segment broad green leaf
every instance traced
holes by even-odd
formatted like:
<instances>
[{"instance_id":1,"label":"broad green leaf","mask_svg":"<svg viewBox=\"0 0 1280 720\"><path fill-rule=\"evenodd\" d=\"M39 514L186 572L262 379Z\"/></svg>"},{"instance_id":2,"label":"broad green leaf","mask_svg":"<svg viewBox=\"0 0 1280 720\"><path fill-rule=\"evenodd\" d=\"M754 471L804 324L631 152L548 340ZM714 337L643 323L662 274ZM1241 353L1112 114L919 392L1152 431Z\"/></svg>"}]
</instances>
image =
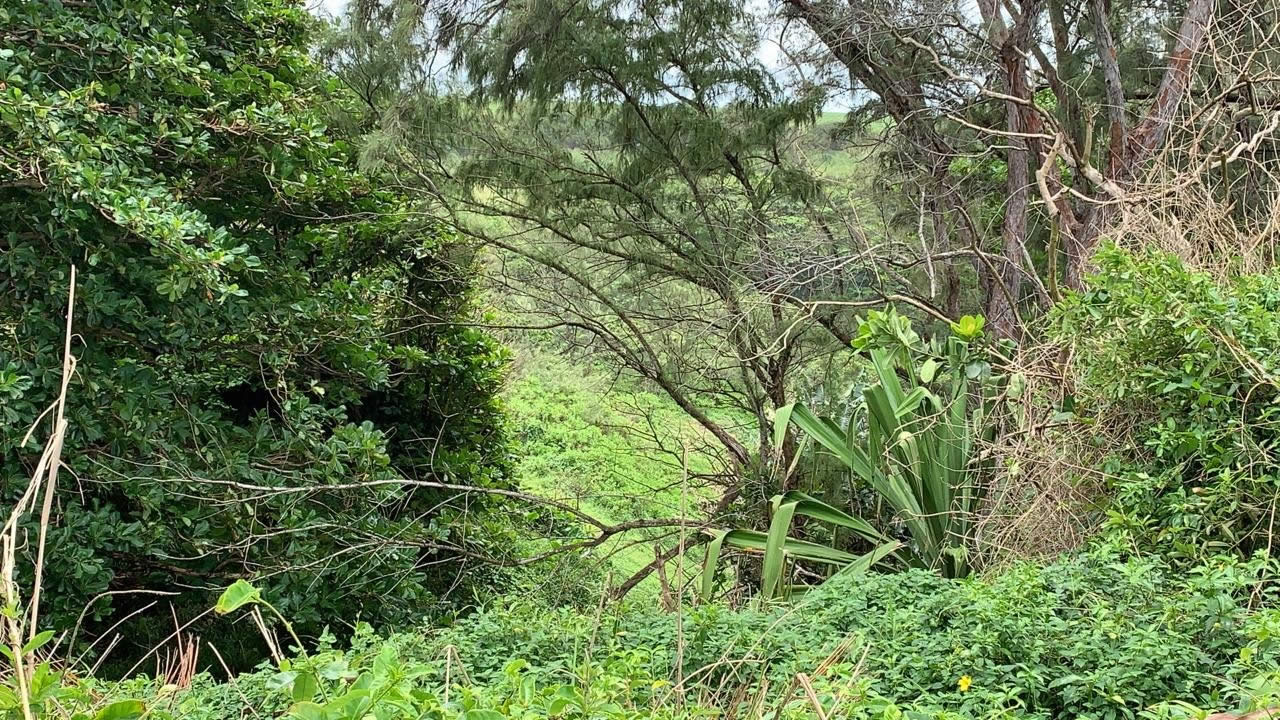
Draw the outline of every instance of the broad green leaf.
<instances>
[{"instance_id":1,"label":"broad green leaf","mask_svg":"<svg viewBox=\"0 0 1280 720\"><path fill-rule=\"evenodd\" d=\"M927 391L922 387L916 387L906 394L893 410L895 419L900 420L914 413L919 407L921 403L928 395Z\"/></svg>"},{"instance_id":2,"label":"broad green leaf","mask_svg":"<svg viewBox=\"0 0 1280 720\"><path fill-rule=\"evenodd\" d=\"M785 540L784 551L791 556L837 565L842 565L857 559L856 555L820 544L788 537ZM725 534L724 543L728 546L756 552L764 552L768 543L768 537L764 532L741 529L734 529Z\"/></svg>"},{"instance_id":3,"label":"broad green leaf","mask_svg":"<svg viewBox=\"0 0 1280 720\"><path fill-rule=\"evenodd\" d=\"M308 700L314 698L318 690L318 684L316 676L310 672L304 672L299 674L293 684L292 693L292 698L296 701Z\"/></svg>"},{"instance_id":4,"label":"broad green leaf","mask_svg":"<svg viewBox=\"0 0 1280 720\"><path fill-rule=\"evenodd\" d=\"M773 447L777 452L782 448L795 403L792 403L781 407L777 409L774 416L773 429Z\"/></svg>"},{"instance_id":5,"label":"broad green leaf","mask_svg":"<svg viewBox=\"0 0 1280 720\"><path fill-rule=\"evenodd\" d=\"M798 491L790 491L775 497L774 504L788 502L796 504L795 514L809 517L853 530L860 536L874 542L882 542L886 538L868 522L861 518L847 513L808 494Z\"/></svg>"},{"instance_id":6,"label":"broad green leaf","mask_svg":"<svg viewBox=\"0 0 1280 720\"><path fill-rule=\"evenodd\" d=\"M726 533L725 531L717 531L708 545L703 565L701 580L701 598L705 601L710 601L714 590L714 579Z\"/></svg>"},{"instance_id":7,"label":"broad green leaf","mask_svg":"<svg viewBox=\"0 0 1280 720\"><path fill-rule=\"evenodd\" d=\"M298 720L333 720L344 717L330 712L324 707L313 702L308 701L296 703L290 707L286 717ZM358 717L360 716L346 715L346 717Z\"/></svg>"},{"instance_id":8,"label":"broad green leaf","mask_svg":"<svg viewBox=\"0 0 1280 720\"><path fill-rule=\"evenodd\" d=\"M796 507L796 503L782 503L775 508L769 528L762 571L762 583L761 594L764 599L771 599L780 590L785 563L785 544Z\"/></svg>"},{"instance_id":9,"label":"broad green leaf","mask_svg":"<svg viewBox=\"0 0 1280 720\"><path fill-rule=\"evenodd\" d=\"M46 630L33 637L27 644L23 646L22 651L23 655L30 654L47 643L55 634L53 630Z\"/></svg>"},{"instance_id":10,"label":"broad green leaf","mask_svg":"<svg viewBox=\"0 0 1280 720\"><path fill-rule=\"evenodd\" d=\"M788 414L789 419L807 434L832 453L848 464L848 446L842 433L829 422L825 422L802 404L796 403L791 406L791 410Z\"/></svg>"},{"instance_id":11,"label":"broad green leaf","mask_svg":"<svg viewBox=\"0 0 1280 720\"><path fill-rule=\"evenodd\" d=\"M130 699L113 702L99 709L93 720L135 720L142 717L146 712L145 704L139 700Z\"/></svg>"},{"instance_id":12,"label":"broad green leaf","mask_svg":"<svg viewBox=\"0 0 1280 720\"><path fill-rule=\"evenodd\" d=\"M324 709L328 716L344 720L348 718L365 718L373 703L373 698L370 690L362 688L352 688L341 696L325 704ZM307 705L312 703L299 703L299 705Z\"/></svg>"},{"instance_id":13,"label":"broad green leaf","mask_svg":"<svg viewBox=\"0 0 1280 720\"><path fill-rule=\"evenodd\" d=\"M951 324L951 329L954 334L964 339L972 339L981 335L985 324L985 318L980 315L965 315L957 322Z\"/></svg>"},{"instance_id":14,"label":"broad green leaf","mask_svg":"<svg viewBox=\"0 0 1280 720\"><path fill-rule=\"evenodd\" d=\"M290 689L298 676L298 672L294 671L286 671L278 673L267 679L265 684L268 689L273 690Z\"/></svg>"},{"instance_id":15,"label":"broad green leaf","mask_svg":"<svg viewBox=\"0 0 1280 720\"><path fill-rule=\"evenodd\" d=\"M881 545L854 560L838 571L835 575L841 575L865 572L885 558L903 547L902 542L892 541Z\"/></svg>"},{"instance_id":16,"label":"broad green leaf","mask_svg":"<svg viewBox=\"0 0 1280 720\"><path fill-rule=\"evenodd\" d=\"M932 383L940 366L940 364L935 360L931 358L923 362L919 371L919 376L922 383Z\"/></svg>"},{"instance_id":17,"label":"broad green leaf","mask_svg":"<svg viewBox=\"0 0 1280 720\"><path fill-rule=\"evenodd\" d=\"M820 418L802 404L796 403L793 408L790 417L792 422L809 436L835 455L844 464L849 467L864 481L869 481L874 472L872 464L864 450L848 441L845 432L829 420Z\"/></svg>"},{"instance_id":18,"label":"broad green leaf","mask_svg":"<svg viewBox=\"0 0 1280 720\"><path fill-rule=\"evenodd\" d=\"M223 592L216 603L215 610L218 614L223 615L230 613L246 605L259 603L261 599L260 591L245 580L241 579L236 581Z\"/></svg>"}]
</instances>

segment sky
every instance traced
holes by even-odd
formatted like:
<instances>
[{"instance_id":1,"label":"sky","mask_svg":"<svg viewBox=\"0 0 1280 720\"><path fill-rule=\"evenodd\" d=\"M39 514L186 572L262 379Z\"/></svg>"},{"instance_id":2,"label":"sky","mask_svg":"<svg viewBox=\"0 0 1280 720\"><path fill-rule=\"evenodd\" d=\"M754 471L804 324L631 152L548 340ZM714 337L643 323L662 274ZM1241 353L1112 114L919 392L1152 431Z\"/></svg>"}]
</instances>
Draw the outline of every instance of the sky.
<instances>
[{"instance_id":1,"label":"sky","mask_svg":"<svg viewBox=\"0 0 1280 720\"><path fill-rule=\"evenodd\" d=\"M308 0L308 5L311 12L320 15L335 16L341 13L347 4L347 0Z\"/></svg>"},{"instance_id":2,"label":"sky","mask_svg":"<svg viewBox=\"0 0 1280 720\"><path fill-rule=\"evenodd\" d=\"M774 73L782 72L786 67L786 59L775 37L761 44L758 55L762 63ZM314 14L321 16L335 17L341 14L345 9L349 0L306 0L308 9ZM850 107L850 99L847 93L842 93L828 99L824 110L829 111L846 112ZM759 6L762 10L768 0L747 0L750 4Z\"/></svg>"}]
</instances>

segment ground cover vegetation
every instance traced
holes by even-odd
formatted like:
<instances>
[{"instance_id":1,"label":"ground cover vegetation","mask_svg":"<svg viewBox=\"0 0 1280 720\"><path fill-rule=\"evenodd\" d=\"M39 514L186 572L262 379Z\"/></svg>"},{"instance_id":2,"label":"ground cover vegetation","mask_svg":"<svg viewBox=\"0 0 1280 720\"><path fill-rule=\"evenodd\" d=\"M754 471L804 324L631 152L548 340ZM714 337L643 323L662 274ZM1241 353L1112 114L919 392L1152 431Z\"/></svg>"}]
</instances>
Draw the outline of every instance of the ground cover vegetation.
<instances>
[{"instance_id":1,"label":"ground cover vegetation","mask_svg":"<svg viewBox=\"0 0 1280 720\"><path fill-rule=\"evenodd\" d=\"M776 2L614 0L511 2L352 0L327 17L292 0L0 0L0 479L8 506L0 536L0 717L42 719L563 720L926 718L1263 718L1280 705L1280 630L1274 545L1280 484L1280 276L1275 261L1276 8L1224 1Z\"/></svg>"}]
</instances>

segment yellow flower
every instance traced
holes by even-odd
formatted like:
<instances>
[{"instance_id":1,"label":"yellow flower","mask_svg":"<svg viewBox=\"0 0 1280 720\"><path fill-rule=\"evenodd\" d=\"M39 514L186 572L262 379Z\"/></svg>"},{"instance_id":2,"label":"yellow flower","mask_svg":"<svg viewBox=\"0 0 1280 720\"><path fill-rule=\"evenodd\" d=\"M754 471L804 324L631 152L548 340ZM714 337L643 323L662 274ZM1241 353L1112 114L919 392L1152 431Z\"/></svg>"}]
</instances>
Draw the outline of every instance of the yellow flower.
<instances>
[{"instance_id":1,"label":"yellow flower","mask_svg":"<svg viewBox=\"0 0 1280 720\"><path fill-rule=\"evenodd\" d=\"M957 684L959 691L966 692L970 689L972 682L972 678L968 675L963 675L958 680Z\"/></svg>"}]
</instances>

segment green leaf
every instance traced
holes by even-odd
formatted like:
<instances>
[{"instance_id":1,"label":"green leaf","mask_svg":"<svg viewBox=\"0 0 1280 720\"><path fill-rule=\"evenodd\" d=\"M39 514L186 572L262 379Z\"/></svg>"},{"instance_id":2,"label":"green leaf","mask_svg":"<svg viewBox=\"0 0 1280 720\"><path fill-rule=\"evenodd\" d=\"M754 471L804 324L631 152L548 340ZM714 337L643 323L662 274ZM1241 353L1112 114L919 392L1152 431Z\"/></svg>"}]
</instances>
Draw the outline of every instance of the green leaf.
<instances>
[{"instance_id":1,"label":"green leaf","mask_svg":"<svg viewBox=\"0 0 1280 720\"><path fill-rule=\"evenodd\" d=\"M765 555L763 563L761 597L769 600L780 590L785 563L785 543L797 503L782 503L776 506L771 521L766 542Z\"/></svg>"},{"instance_id":2,"label":"green leaf","mask_svg":"<svg viewBox=\"0 0 1280 720\"><path fill-rule=\"evenodd\" d=\"M904 546L901 542L892 541L881 545L851 562L834 575L838 576L866 572L872 567Z\"/></svg>"},{"instance_id":3,"label":"green leaf","mask_svg":"<svg viewBox=\"0 0 1280 720\"><path fill-rule=\"evenodd\" d=\"M246 605L255 604L261 601L260 591L242 578L227 588L218 599L215 610L218 614L223 615L230 613Z\"/></svg>"},{"instance_id":4,"label":"green leaf","mask_svg":"<svg viewBox=\"0 0 1280 720\"><path fill-rule=\"evenodd\" d=\"M805 559L841 566L856 559L856 555L823 545L788 537L785 541L783 549L787 554ZM768 536L763 532L745 529L734 529L725 534L724 543L729 546L756 552L764 552L768 544Z\"/></svg>"},{"instance_id":5,"label":"green leaf","mask_svg":"<svg viewBox=\"0 0 1280 720\"><path fill-rule=\"evenodd\" d=\"M985 318L980 315L965 315L957 322L951 324L952 333L965 339L973 339L981 335L985 324Z\"/></svg>"},{"instance_id":6,"label":"green leaf","mask_svg":"<svg viewBox=\"0 0 1280 720\"><path fill-rule=\"evenodd\" d=\"M47 630L38 634L29 641L22 649L22 655L28 655L44 645L54 636L55 632L51 630Z\"/></svg>"},{"instance_id":7,"label":"green leaf","mask_svg":"<svg viewBox=\"0 0 1280 720\"><path fill-rule=\"evenodd\" d=\"M867 521L859 517L851 515L808 494L798 491L789 491L772 499L775 506L784 503L792 503L796 505L795 514L805 516L850 529L862 537L873 542L882 542L887 539Z\"/></svg>"},{"instance_id":8,"label":"green leaf","mask_svg":"<svg viewBox=\"0 0 1280 720\"><path fill-rule=\"evenodd\" d=\"M866 453L860 448L848 441L846 433L831 420L818 417L804 405L797 403L793 406L790 418L795 425L833 454L865 481L869 481L875 471Z\"/></svg>"},{"instance_id":9,"label":"green leaf","mask_svg":"<svg viewBox=\"0 0 1280 720\"><path fill-rule=\"evenodd\" d=\"M796 403L791 403L778 408L775 413L773 428L773 447L775 451L780 451L783 445L788 426Z\"/></svg>"},{"instance_id":10,"label":"green leaf","mask_svg":"<svg viewBox=\"0 0 1280 720\"><path fill-rule=\"evenodd\" d=\"M710 601L714 590L714 577L727 531L717 531L708 545L702 569L701 584L701 597L703 601Z\"/></svg>"},{"instance_id":11,"label":"green leaf","mask_svg":"<svg viewBox=\"0 0 1280 720\"><path fill-rule=\"evenodd\" d=\"M314 698L318 690L318 683L315 675L309 671L298 675L293 684L292 693L292 699L296 701L302 701Z\"/></svg>"},{"instance_id":12,"label":"green leaf","mask_svg":"<svg viewBox=\"0 0 1280 720\"><path fill-rule=\"evenodd\" d=\"M342 719L351 718L364 718L373 704L373 698L370 690L362 688L353 688L341 696L327 703L324 707L325 717ZM298 705L308 705L312 703L298 703Z\"/></svg>"},{"instance_id":13,"label":"green leaf","mask_svg":"<svg viewBox=\"0 0 1280 720\"><path fill-rule=\"evenodd\" d=\"M285 671L268 678L265 684L268 689L273 690L291 689L299 674L295 671Z\"/></svg>"},{"instance_id":14,"label":"green leaf","mask_svg":"<svg viewBox=\"0 0 1280 720\"><path fill-rule=\"evenodd\" d=\"M94 720L135 720L142 717L146 711L145 705L139 700L120 700L109 704L100 709L94 716Z\"/></svg>"},{"instance_id":15,"label":"green leaf","mask_svg":"<svg viewBox=\"0 0 1280 720\"><path fill-rule=\"evenodd\" d=\"M295 718L298 720L334 720L333 715L323 707L313 702L300 702L292 705L289 709L286 717Z\"/></svg>"},{"instance_id":16,"label":"green leaf","mask_svg":"<svg viewBox=\"0 0 1280 720\"><path fill-rule=\"evenodd\" d=\"M923 362L919 371L919 377L922 383L928 383L932 382L936 375L937 371L940 367L940 363L931 358Z\"/></svg>"}]
</instances>

